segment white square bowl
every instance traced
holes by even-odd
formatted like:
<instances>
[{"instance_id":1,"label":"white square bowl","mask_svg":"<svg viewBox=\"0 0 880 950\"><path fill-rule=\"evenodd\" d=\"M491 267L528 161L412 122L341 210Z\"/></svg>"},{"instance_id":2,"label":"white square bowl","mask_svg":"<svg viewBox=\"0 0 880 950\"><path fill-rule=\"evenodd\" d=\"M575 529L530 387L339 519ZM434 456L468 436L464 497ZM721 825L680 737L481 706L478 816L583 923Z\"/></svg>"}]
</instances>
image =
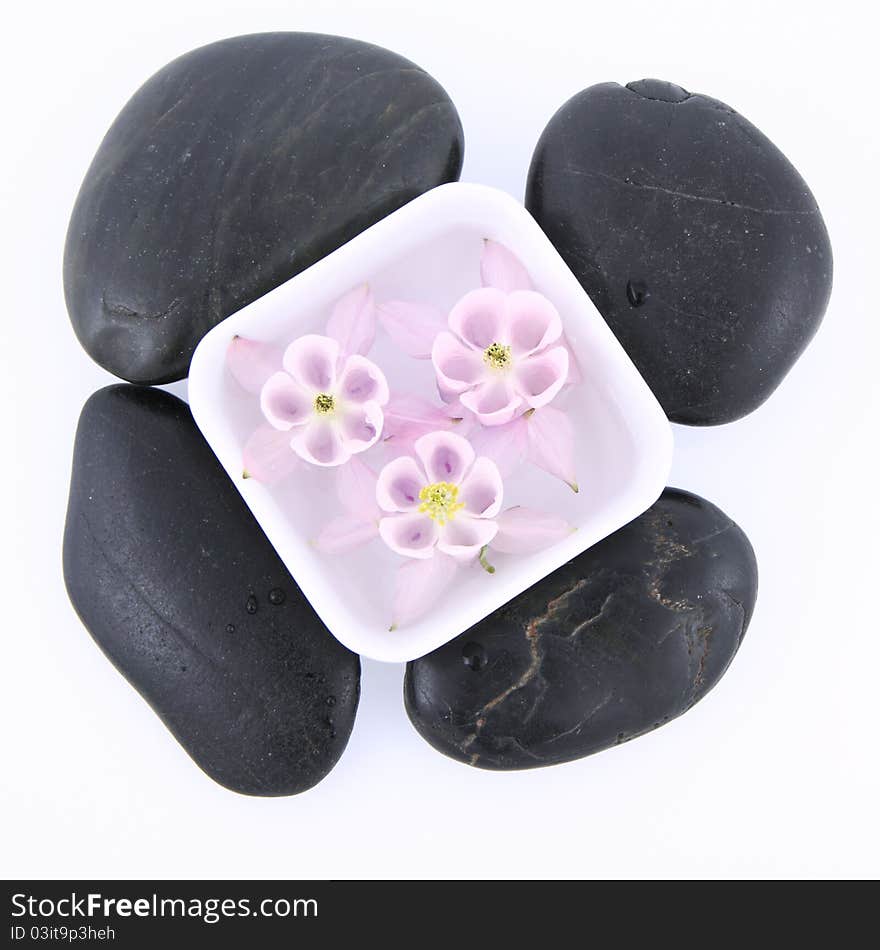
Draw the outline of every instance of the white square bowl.
<instances>
[{"instance_id":1,"label":"white square bowl","mask_svg":"<svg viewBox=\"0 0 880 950\"><path fill-rule=\"evenodd\" d=\"M428 653L464 631L551 572L646 510L663 491L672 462L672 433L663 410L583 289L528 212L509 195L486 186L452 183L423 194L314 265L223 321L203 338L193 358L189 378L189 400L197 424L306 597L333 634L354 652L387 662L407 661ZM318 467L271 486L242 478L242 449L261 419L257 397L243 392L226 369L226 350L234 335L282 345L305 333L322 333L334 301L359 283L369 283L377 300L403 299L432 304L446 311L466 292L480 286L479 260L485 238L504 244L526 265L535 287L556 305L584 379L553 402L568 412L575 427L578 492L532 466L524 465L505 484L505 507L522 503L566 517L578 530L549 549L527 556L492 555L497 570L492 576L478 568L461 570L452 587L422 620L389 632L394 572L401 559L378 541L346 555L327 556L310 544L322 526L340 511L333 477ZM431 365L403 355L381 331L370 357L384 369L392 386L437 400Z\"/></svg>"}]
</instances>

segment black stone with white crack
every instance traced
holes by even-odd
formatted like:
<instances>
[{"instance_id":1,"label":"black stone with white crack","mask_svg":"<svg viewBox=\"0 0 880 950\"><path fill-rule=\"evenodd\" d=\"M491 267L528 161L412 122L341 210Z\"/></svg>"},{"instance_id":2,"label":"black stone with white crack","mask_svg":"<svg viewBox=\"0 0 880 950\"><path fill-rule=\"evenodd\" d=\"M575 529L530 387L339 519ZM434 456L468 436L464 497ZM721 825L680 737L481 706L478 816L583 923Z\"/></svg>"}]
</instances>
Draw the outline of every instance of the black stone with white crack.
<instances>
[{"instance_id":1,"label":"black stone with white crack","mask_svg":"<svg viewBox=\"0 0 880 950\"><path fill-rule=\"evenodd\" d=\"M713 504L686 492L669 488L646 513L545 578L450 643L408 665L404 689L407 712L416 729L433 747L457 760L488 769L513 770L557 764L595 753L646 733L687 711L717 683L737 652L751 616L757 592L757 567L751 545L742 530Z\"/></svg>"},{"instance_id":2,"label":"black stone with white crack","mask_svg":"<svg viewBox=\"0 0 880 950\"><path fill-rule=\"evenodd\" d=\"M525 203L597 306L673 421L698 425L727 423L755 409L774 391L816 332L828 303L832 279L832 256L828 235L815 200L803 178L785 156L760 130L724 103L653 78L628 84L604 83L587 88L565 103L548 123L533 153Z\"/></svg>"},{"instance_id":3,"label":"black stone with white crack","mask_svg":"<svg viewBox=\"0 0 880 950\"><path fill-rule=\"evenodd\" d=\"M299 590L196 427L186 403L160 390L121 385L100 390L85 403L78 427L64 543L64 576L72 603L99 646L155 711L199 766L218 783L244 794L271 796L296 794L314 786L335 766L349 738L359 699L360 659L334 639Z\"/></svg>"},{"instance_id":4,"label":"black stone with white crack","mask_svg":"<svg viewBox=\"0 0 880 950\"><path fill-rule=\"evenodd\" d=\"M162 383L186 377L193 351L203 335L224 318L290 278L421 193L460 176L464 139L457 111L441 86L426 72L393 52L354 39L305 33L270 33L230 38L189 52L162 68L137 91L111 126L86 174L71 217L65 249L64 278L67 306L76 333L87 352L111 373L135 383Z\"/></svg>"}]
</instances>

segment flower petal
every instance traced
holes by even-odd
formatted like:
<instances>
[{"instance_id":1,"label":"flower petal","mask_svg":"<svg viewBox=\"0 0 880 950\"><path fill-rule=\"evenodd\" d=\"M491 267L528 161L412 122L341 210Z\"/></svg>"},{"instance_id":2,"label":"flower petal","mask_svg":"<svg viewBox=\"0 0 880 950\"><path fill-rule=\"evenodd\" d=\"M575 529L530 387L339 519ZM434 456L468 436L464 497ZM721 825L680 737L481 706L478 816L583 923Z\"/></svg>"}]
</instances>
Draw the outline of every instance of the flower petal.
<instances>
[{"instance_id":1,"label":"flower petal","mask_svg":"<svg viewBox=\"0 0 880 950\"><path fill-rule=\"evenodd\" d=\"M379 516L376 499L377 474L357 456L353 456L348 463L339 467L336 473L336 485L337 495L342 505L351 515L363 520L376 521Z\"/></svg>"},{"instance_id":2,"label":"flower petal","mask_svg":"<svg viewBox=\"0 0 880 950\"><path fill-rule=\"evenodd\" d=\"M503 553L516 554L531 554L551 546L571 534L574 529L567 521L555 515L517 506L506 510L497 517L498 532L492 542L492 550Z\"/></svg>"},{"instance_id":3,"label":"flower petal","mask_svg":"<svg viewBox=\"0 0 880 950\"><path fill-rule=\"evenodd\" d=\"M355 354L346 360L335 391L344 401L360 404L367 402L375 402L383 406L389 399L389 390L385 375L377 365L363 356Z\"/></svg>"},{"instance_id":4,"label":"flower petal","mask_svg":"<svg viewBox=\"0 0 880 950\"><path fill-rule=\"evenodd\" d=\"M294 430L291 446L299 456L309 463L326 467L341 465L349 460L351 453L344 444L339 426L329 420L314 418L307 425Z\"/></svg>"},{"instance_id":5,"label":"flower petal","mask_svg":"<svg viewBox=\"0 0 880 950\"><path fill-rule=\"evenodd\" d=\"M484 248L480 264L482 283L484 287L492 287L497 288L507 293L517 290L532 290L532 282L526 269L516 256L502 244L488 239L484 243Z\"/></svg>"},{"instance_id":6,"label":"flower petal","mask_svg":"<svg viewBox=\"0 0 880 950\"><path fill-rule=\"evenodd\" d=\"M488 370L481 353L464 344L451 333L444 331L435 338L431 356L441 389L453 393L459 393L471 387L486 377Z\"/></svg>"},{"instance_id":7,"label":"flower petal","mask_svg":"<svg viewBox=\"0 0 880 950\"><path fill-rule=\"evenodd\" d=\"M475 458L474 450L467 440L453 432L439 431L423 436L417 440L414 447L416 455L422 463L429 483L444 481L456 484L460 483L472 466Z\"/></svg>"},{"instance_id":8,"label":"flower petal","mask_svg":"<svg viewBox=\"0 0 880 950\"><path fill-rule=\"evenodd\" d=\"M414 459L409 456L402 456L388 463L381 471L376 482L374 501L382 510L390 512L414 511L419 505L419 493L426 483L425 474Z\"/></svg>"},{"instance_id":9,"label":"flower petal","mask_svg":"<svg viewBox=\"0 0 880 950\"><path fill-rule=\"evenodd\" d=\"M235 380L248 392L258 394L264 384L273 373L281 369L282 361L282 354L279 347L235 335L228 346L226 356L226 365Z\"/></svg>"},{"instance_id":10,"label":"flower petal","mask_svg":"<svg viewBox=\"0 0 880 950\"><path fill-rule=\"evenodd\" d=\"M473 447L478 456L486 456L495 462L502 477L507 477L513 473L522 461L527 445L527 420L521 415L504 425L496 426L480 426L470 438Z\"/></svg>"},{"instance_id":11,"label":"flower petal","mask_svg":"<svg viewBox=\"0 0 880 950\"><path fill-rule=\"evenodd\" d=\"M557 346L547 351L536 353L520 361L514 368L515 387L528 405L533 408L545 406L554 399L568 379L569 365L569 352L564 346Z\"/></svg>"},{"instance_id":12,"label":"flower petal","mask_svg":"<svg viewBox=\"0 0 880 950\"><path fill-rule=\"evenodd\" d=\"M362 405L353 404L342 411L339 416L339 431L346 451L349 455L365 451L377 442L383 430L383 413L381 407L376 402L368 402Z\"/></svg>"},{"instance_id":13,"label":"flower petal","mask_svg":"<svg viewBox=\"0 0 880 950\"><path fill-rule=\"evenodd\" d=\"M531 414L527 421L528 442L527 455L534 464L567 483L576 493L578 489L574 460L574 431L571 421L565 413L553 407L546 406Z\"/></svg>"},{"instance_id":14,"label":"flower petal","mask_svg":"<svg viewBox=\"0 0 880 950\"><path fill-rule=\"evenodd\" d=\"M299 383L310 392L331 392L335 387L340 349L338 341L329 337L310 334L298 338L289 345L285 351L283 358L284 369Z\"/></svg>"},{"instance_id":15,"label":"flower petal","mask_svg":"<svg viewBox=\"0 0 880 950\"><path fill-rule=\"evenodd\" d=\"M375 303L368 284L362 284L343 296L335 305L327 324L327 335L339 343L341 355L366 354L371 348L375 339L376 325Z\"/></svg>"},{"instance_id":16,"label":"flower petal","mask_svg":"<svg viewBox=\"0 0 880 950\"><path fill-rule=\"evenodd\" d=\"M438 550L459 560L469 560L479 555L481 549L493 540L498 530L498 525L494 520L467 516L460 514L439 528Z\"/></svg>"},{"instance_id":17,"label":"flower petal","mask_svg":"<svg viewBox=\"0 0 880 950\"><path fill-rule=\"evenodd\" d=\"M332 520L323 528L314 541L314 546L323 554L341 554L355 549L369 542L378 535L378 525L376 520L364 520L351 516L341 516Z\"/></svg>"},{"instance_id":18,"label":"flower petal","mask_svg":"<svg viewBox=\"0 0 880 950\"><path fill-rule=\"evenodd\" d=\"M454 417L455 410L438 407L419 397L408 394L392 394L383 409L385 420L383 430L384 438L402 442L411 441L429 432L448 428L460 421L460 417Z\"/></svg>"},{"instance_id":19,"label":"flower petal","mask_svg":"<svg viewBox=\"0 0 880 950\"><path fill-rule=\"evenodd\" d=\"M458 570L458 565L455 560L436 552L433 557L426 560L411 560L398 568L395 580L395 590L392 613L393 622L391 629L412 623L428 612L450 585Z\"/></svg>"},{"instance_id":20,"label":"flower petal","mask_svg":"<svg viewBox=\"0 0 880 950\"><path fill-rule=\"evenodd\" d=\"M486 287L469 292L456 303L449 315L448 321L449 329L476 350L482 351L495 342L507 342L501 338L505 322L507 294L495 288Z\"/></svg>"},{"instance_id":21,"label":"flower petal","mask_svg":"<svg viewBox=\"0 0 880 950\"><path fill-rule=\"evenodd\" d=\"M500 472L495 462L487 457L477 457L470 471L460 484L458 500L464 503L464 511L473 516L481 518L494 518L500 510L503 498L503 484Z\"/></svg>"},{"instance_id":22,"label":"flower petal","mask_svg":"<svg viewBox=\"0 0 880 950\"><path fill-rule=\"evenodd\" d=\"M561 318L555 306L543 295L533 291L516 291L507 297L506 335L514 356L524 355L543 348L559 340L562 335L562 325Z\"/></svg>"},{"instance_id":23,"label":"flower petal","mask_svg":"<svg viewBox=\"0 0 880 950\"><path fill-rule=\"evenodd\" d=\"M474 413L484 426L495 426L507 424L516 416L523 404L523 399L514 389L508 376L494 378L461 395L460 400L463 405Z\"/></svg>"},{"instance_id":24,"label":"flower petal","mask_svg":"<svg viewBox=\"0 0 880 950\"><path fill-rule=\"evenodd\" d=\"M285 372L278 372L271 375L260 390L260 406L266 420L277 430L286 431L294 427L303 425L312 417L314 409L314 398L300 386Z\"/></svg>"},{"instance_id":25,"label":"flower petal","mask_svg":"<svg viewBox=\"0 0 880 950\"><path fill-rule=\"evenodd\" d=\"M410 512L382 518L379 523L379 533L385 543L396 553L413 558L429 558L433 556L438 537L437 525L428 515L416 512Z\"/></svg>"},{"instance_id":26,"label":"flower petal","mask_svg":"<svg viewBox=\"0 0 880 950\"><path fill-rule=\"evenodd\" d=\"M268 425L262 425L256 429L246 442L243 451L243 477L267 484L278 482L289 475L302 464L290 445L290 432L280 431Z\"/></svg>"},{"instance_id":27,"label":"flower petal","mask_svg":"<svg viewBox=\"0 0 880 950\"><path fill-rule=\"evenodd\" d=\"M409 356L419 359L430 359L434 341L439 333L445 330L447 326L446 316L439 309L424 305L402 301L389 301L378 306L378 319L395 344Z\"/></svg>"}]
</instances>

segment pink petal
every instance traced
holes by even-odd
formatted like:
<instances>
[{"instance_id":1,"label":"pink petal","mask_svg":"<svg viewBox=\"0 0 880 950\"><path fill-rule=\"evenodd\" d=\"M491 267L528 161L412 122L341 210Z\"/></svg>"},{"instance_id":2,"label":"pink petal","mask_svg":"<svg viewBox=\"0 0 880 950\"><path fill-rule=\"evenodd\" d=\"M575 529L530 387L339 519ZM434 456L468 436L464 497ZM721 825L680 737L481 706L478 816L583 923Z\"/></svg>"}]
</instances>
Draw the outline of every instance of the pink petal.
<instances>
[{"instance_id":1,"label":"pink petal","mask_svg":"<svg viewBox=\"0 0 880 950\"><path fill-rule=\"evenodd\" d=\"M467 343L479 351L483 351L494 342L506 342L501 339L505 321L507 295L498 289L487 287L470 292L460 299L453 308L448 317L449 329Z\"/></svg>"},{"instance_id":2,"label":"pink petal","mask_svg":"<svg viewBox=\"0 0 880 950\"><path fill-rule=\"evenodd\" d=\"M437 375L437 386L438 394L443 402L448 405L456 403L459 398L461 390L460 383L456 389L452 389L445 385L439 373Z\"/></svg>"},{"instance_id":3,"label":"pink petal","mask_svg":"<svg viewBox=\"0 0 880 950\"><path fill-rule=\"evenodd\" d=\"M508 293L517 290L532 290L532 282L526 269L515 255L503 245L488 239L485 242L480 264L482 283L484 287L493 287Z\"/></svg>"},{"instance_id":4,"label":"pink petal","mask_svg":"<svg viewBox=\"0 0 880 950\"><path fill-rule=\"evenodd\" d=\"M550 350L534 354L521 360L514 369L515 386L519 393L530 407L535 408L545 406L554 399L568 379L569 363L569 355L566 347L558 346Z\"/></svg>"},{"instance_id":5,"label":"pink petal","mask_svg":"<svg viewBox=\"0 0 880 950\"><path fill-rule=\"evenodd\" d=\"M243 450L243 478L251 478L262 483L271 484L286 477L302 464L290 445L290 434L267 425L261 425L248 439Z\"/></svg>"},{"instance_id":6,"label":"pink petal","mask_svg":"<svg viewBox=\"0 0 880 950\"><path fill-rule=\"evenodd\" d=\"M483 518L494 518L500 510L503 498L503 484L500 472L495 462L485 457L477 457L470 471L460 484L458 500L464 503L464 511L473 516Z\"/></svg>"},{"instance_id":7,"label":"pink petal","mask_svg":"<svg viewBox=\"0 0 880 950\"><path fill-rule=\"evenodd\" d=\"M360 355L356 354L348 357L345 363L337 385L336 393L347 402L362 404L369 401L384 405L389 399L389 390L385 375L374 362Z\"/></svg>"},{"instance_id":8,"label":"pink petal","mask_svg":"<svg viewBox=\"0 0 880 950\"><path fill-rule=\"evenodd\" d=\"M478 556L482 548L493 540L498 530L498 526L494 520L479 518L459 514L439 529L438 550L459 560L470 560Z\"/></svg>"},{"instance_id":9,"label":"pink petal","mask_svg":"<svg viewBox=\"0 0 880 950\"><path fill-rule=\"evenodd\" d=\"M414 459L409 456L402 456L388 463L379 474L375 489L374 501L382 510L390 512L399 512L412 511L419 506L419 493L426 484L425 474Z\"/></svg>"},{"instance_id":10,"label":"pink petal","mask_svg":"<svg viewBox=\"0 0 880 950\"><path fill-rule=\"evenodd\" d=\"M362 405L353 404L342 412L339 418L339 430L346 453L350 455L365 451L377 442L383 430L383 413L381 407L376 402L369 402Z\"/></svg>"},{"instance_id":11,"label":"pink petal","mask_svg":"<svg viewBox=\"0 0 880 950\"><path fill-rule=\"evenodd\" d=\"M527 456L534 464L567 483L576 493L578 490L574 461L574 431L571 421L565 413L553 407L546 406L531 414L527 420L528 443Z\"/></svg>"},{"instance_id":12,"label":"pink petal","mask_svg":"<svg viewBox=\"0 0 880 950\"><path fill-rule=\"evenodd\" d=\"M515 392L508 376L494 378L460 395L461 404L474 413L484 426L499 426L510 422L518 413L523 405L523 400L519 394Z\"/></svg>"},{"instance_id":13,"label":"pink petal","mask_svg":"<svg viewBox=\"0 0 880 950\"><path fill-rule=\"evenodd\" d=\"M264 416L275 429L286 431L295 426L302 426L312 417L314 409L314 397L301 388L286 372L277 372L268 378L260 392L260 405Z\"/></svg>"},{"instance_id":14,"label":"pink petal","mask_svg":"<svg viewBox=\"0 0 880 950\"><path fill-rule=\"evenodd\" d=\"M527 445L527 420L521 415L504 425L488 427L480 426L469 439L478 456L486 456L495 462L502 477L507 477L513 473L522 461Z\"/></svg>"},{"instance_id":15,"label":"pink petal","mask_svg":"<svg viewBox=\"0 0 880 950\"><path fill-rule=\"evenodd\" d=\"M395 344L409 356L419 359L427 359L431 357L433 343L438 334L446 329L447 323L445 315L438 309L416 303L401 301L389 301L378 306L378 319Z\"/></svg>"},{"instance_id":16,"label":"pink petal","mask_svg":"<svg viewBox=\"0 0 880 950\"><path fill-rule=\"evenodd\" d=\"M369 521L376 521L379 516L376 500L377 477L374 471L355 455L347 464L338 467L336 474L336 485L337 495L344 508L356 518Z\"/></svg>"},{"instance_id":17,"label":"pink petal","mask_svg":"<svg viewBox=\"0 0 880 950\"><path fill-rule=\"evenodd\" d=\"M492 542L492 551L512 554L531 554L551 546L571 534L573 529L569 523L558 516L518 506L506 510L497 517L498 532Z\"/></svg>"},{"instance_id":18,"label":"pink petal","mask_svg":"<svg viewBox=\"0 0 880 950\"><path fill-rule=\"evenodd\" d=\"M450 585L456 574L458 566L455 560L437 552L433 557L426 560L413 560L400 566L397 571L392 615L393 621L391 629L411 623L429 611Z\"/></svg>"},{"instance_id":19,"label":"pink petal","mask_svg":"<svg viewBox=\"0 0 880 950\"><path fill-rule=\"evenodd\" d=\"M339 343L341 356L356 354L365 355L371 348L375 339L376 325L376 317L374 300L368 284L362 284L343 296L336 304L328 321L326 330L327 335Z\"/></svg>"},{"instance_id":20,"label":"pink petal","mask_svg":"<svg viewBox=\"0 0 880 950\"><path fill-rule=\"evenodd\" d=\"M310 392L331 392L335 386L340 349L339 343L334 339L324 336L310 334L301 337L292 342L285 351L283 358L284 369L299 383Z\"/></svg>"},{"instance_id":21,"label":"pink petal","mask_svg":"<svg viewBox=\"0 0 880 950\"><path fill-rule=\"evenodd\" d=\"M474 450L465 438L451 432L439 431L423 436L417 440L414 447L416 455L423 465L429 483L444 481L457 484L463 479L473 464L475 457Z\"/></svg>"},{"instance_id":22,"label":"pink petal","mask_svg":"<svg viewBox=\"0 0 880 950\"><path fill-rule=\"evenodd\" d=\"M510 343L514 355L524 355L546 347L558 341L562 335L562 325L561 318L555 306L545 296L533 291L516 291L507 297L506 342Z\"/></svg>"},{"instance_id":23,"label":"pink petal","mask_svg":"<svg viewBox=\"0 0 880 950\"><path fill-rule=\"evenodd\" d=\"M349 460L351 454L345 446L337 425L329 420L315 418L304 426L294 430L291 446L300 457L311 464L327 467L341 465Z\"/></svg>"},{"instance_id":24,"label":"pink petal","mask_svg":"<svg viewBox=\"0 0 880 950\"><path fill-rule=\"evenodd\" d=\"M384 409L385 420L383 433L386 440L410 441L430 432L443 429L447 429L456 424L455 409L440 408L419 397L407 394L392 394Z\"/></svg>"},{"instance_id":25,"label":"pink petal","mask_svg":"<svg viewBox=\"0 0 880 950\"><path fill-rule=\"evenodd\" d=\"M392 515L381 519L379 523L379 533L385 543L395 552L407 557L423 559L433 556L438 537L437 524L428 515L416 512Z\"/></svg>"},{"instance_id":26,"label":"pink petal","mask_svg":"<svg viewBox=\"0 0 880 950\"><path fill-rule=\"evenodd\" d=\"M270 376L282 367L282 354L279 347L235 335L228 346L226 356L226 365L235 380L249 393L259 393L263 385Z\"/></svg>"},{"instance_id":27,"label":"pink petal","mask_svg":"<svg viewBox=\"0 0 880 950\"><path fill-rule=\"evenodd\" d=\"M460 393L486 377L488 369L481 353L465 345L451 333L444 331L436 337L432 350L432 360L441 388L453 393Z\"/></svg>"},{"instance_id":28,"label":"pink petal","mask_svg":"<svg viewBox=\"0 0 880 950\"><path fill-rule=\"evenodd\" d=\"M314 546L324 554L341 554L355 549L377 537L378 533L378 523L374 520L363 520L350 516L342 516L334 519L325 526L314 540Z\"/></svg>"}]
</instances>

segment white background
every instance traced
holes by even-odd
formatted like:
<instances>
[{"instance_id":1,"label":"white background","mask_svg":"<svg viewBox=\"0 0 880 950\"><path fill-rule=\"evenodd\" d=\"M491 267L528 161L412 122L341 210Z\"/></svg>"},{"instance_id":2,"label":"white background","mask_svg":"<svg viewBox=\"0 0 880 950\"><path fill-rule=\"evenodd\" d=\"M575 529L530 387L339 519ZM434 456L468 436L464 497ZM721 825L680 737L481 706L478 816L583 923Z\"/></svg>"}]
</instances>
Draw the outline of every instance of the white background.
<instances>
[{"instance_id":1,"label":"white background","mask_svg":"<svg viewBox=\"0 0 880 950\"><path fill-rule=\"evenodd\" d=\"M876 876L878 869L878 677L880 673L878 459L880 261L878 257L876 24L867 3L647 3L472 2L250 2L154 0L147 4L13 4L4 11L0 240L3 280L0 359L2 431L2 727L0 870L4 877L601 877ZM350 745L330 777L305 795L281 800L248 799L226 792L202 775L143 701L101 655L67 603L59 565L73 435L80 407L92 391L113 381L77 346L62 298L61 261L66 224L80 181L106 128L138 84L175 56L219 37L271 29L312 30L356 36L394 49L425 67L444 85L460 110L467 141L463 179L501 187L521 199L532 148L549 115L573 93L594 82L659 77L724 100L764 130L798 166L820 202L835 250L835 285L827 317L815 341L770 401L743 421L713 429L677 428L673 483L716 502L745 528L757 552L762 582L756 612L740 653L719 686L686 716L630 744L566 766L512 774L478 771L441 757L413 731L401 706L402 667L364 662L361 706Z\"/></svg>"}]
</instances>

